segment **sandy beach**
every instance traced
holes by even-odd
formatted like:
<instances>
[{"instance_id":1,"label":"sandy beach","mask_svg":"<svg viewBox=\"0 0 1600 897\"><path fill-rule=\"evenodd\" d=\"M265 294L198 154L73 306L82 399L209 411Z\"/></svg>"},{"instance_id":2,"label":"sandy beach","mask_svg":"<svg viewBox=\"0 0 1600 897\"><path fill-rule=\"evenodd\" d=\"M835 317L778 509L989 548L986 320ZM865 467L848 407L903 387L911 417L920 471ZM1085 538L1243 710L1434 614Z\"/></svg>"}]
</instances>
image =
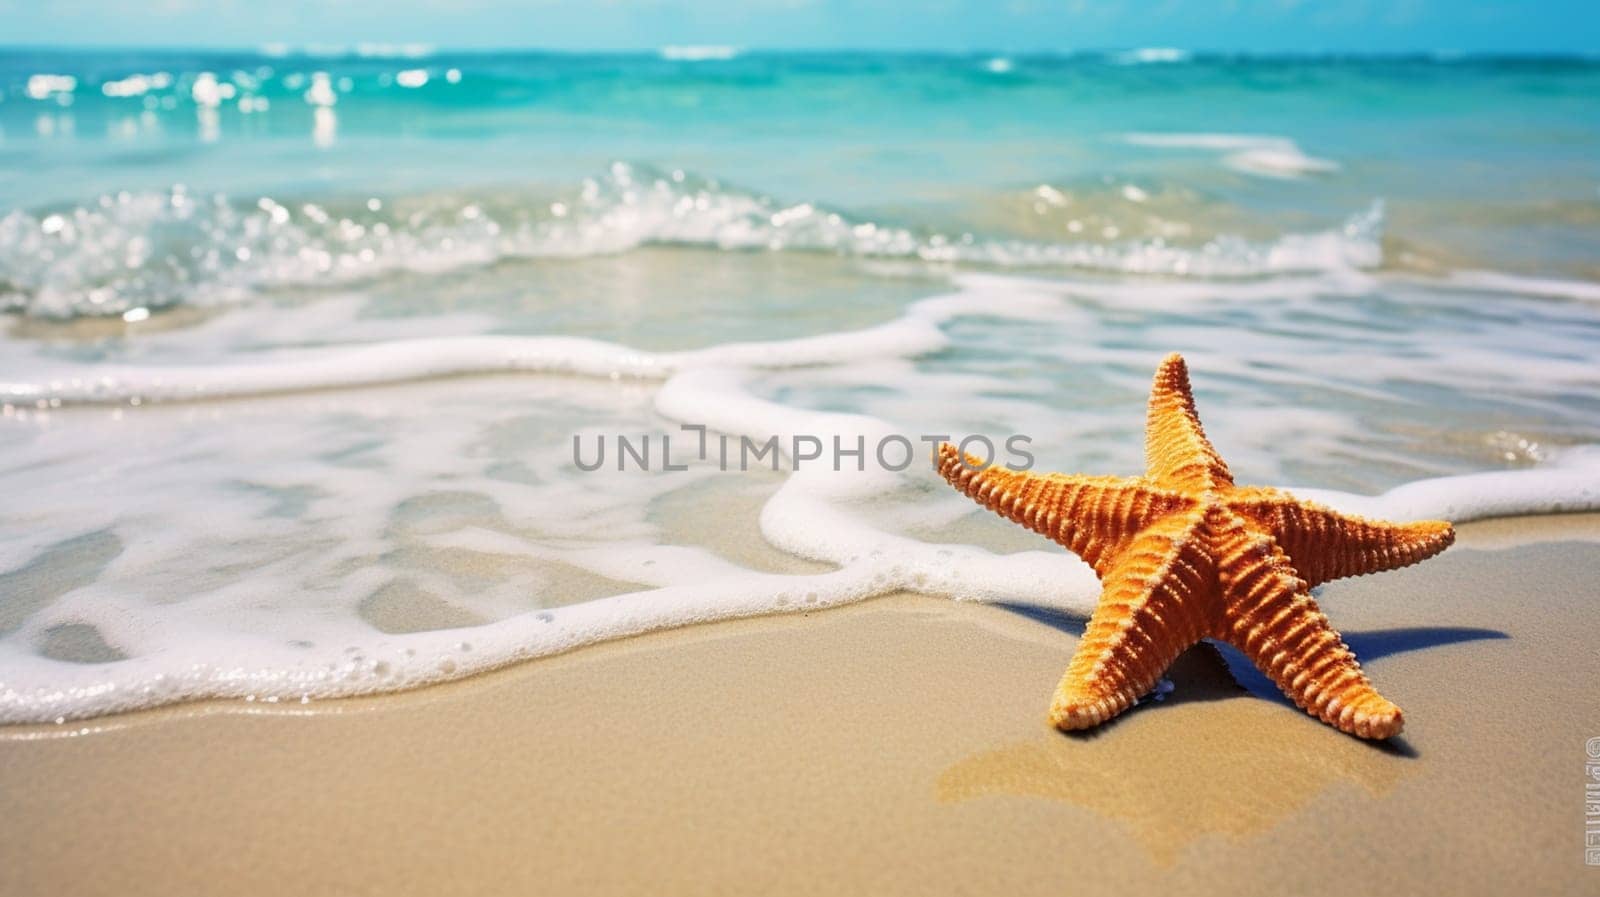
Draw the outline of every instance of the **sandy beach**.
<instances>
[{"instance_id":1,"label":"sandy beach","mask_svg":"<svg viewBox=\"0 0 1600 897\"><path fill-rule=\"evenodd\" d=\"M1236 2L1020 4L681 0L451 4L110 4L10 5L0 57L0 897L131 895L1106 895L1597 894L1600 885L1600 51L1585 3Z\"/></svg>"},{"instance_id":2,"label":"sandy beach","mask_svg":"<svg viewBox=\"0 0 1600 897\"><path fill-rule=\"evenodd\" d=\"M1171 670L1174 692L1087 736L1064 736L1048 728L1043 711L1083 621L1048 611L901 595L822 612L734 621L645 635L410 693L284 708L221 702L0 733L0 892L65 894L280 893L1069 893L1586 893L1596 879L1582 861L1584 741L1600 732L1594 581L1600 578L1600 514L1508 519L1463 526L1459 545L1424 567L1329 584L1319 598L1380 689L1406 710L1407 730L1390 744L1363 743L1296 711L1235 654L1196 648Z\"/></svg>"}]
</instances>

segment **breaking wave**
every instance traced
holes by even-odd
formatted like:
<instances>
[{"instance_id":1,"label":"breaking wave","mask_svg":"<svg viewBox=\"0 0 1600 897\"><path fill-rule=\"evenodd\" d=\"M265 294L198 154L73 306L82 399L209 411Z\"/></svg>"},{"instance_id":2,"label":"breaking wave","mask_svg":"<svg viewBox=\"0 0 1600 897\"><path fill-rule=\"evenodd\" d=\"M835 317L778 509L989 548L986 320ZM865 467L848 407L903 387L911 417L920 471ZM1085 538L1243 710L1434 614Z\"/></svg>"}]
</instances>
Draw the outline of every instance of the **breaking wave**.
<instances>
[{"instance_id":1,"label":"breaking wave","mask_svg":"<svg viewBox=\"0 0 1600 897\"><path fill-rule=\"evenodd\" d=\"M533 204L490 199L446 202L424 198L317 203L196 195L184 189L102 196L95 202L60 211L10 213L0 218L0 309L45 318L119 315L180 305L217 305L241 301L264 289L346 283L398 272L438 272L519 258L582 257L621 253L644 246L683 246L732 251L795 251L1011 268L1067 269L1205 278L1246 278L1273 274L1373 268L1381 264L1382 203L1327 231L1286 234L1265 242L1221 235L1198 245L1178 245L1161 238L1114 242L1050 242L948 234L869 221L807 202L788 203L675 171L668 174L619 163L556 201Z\"/></svg>"}]
</instances>

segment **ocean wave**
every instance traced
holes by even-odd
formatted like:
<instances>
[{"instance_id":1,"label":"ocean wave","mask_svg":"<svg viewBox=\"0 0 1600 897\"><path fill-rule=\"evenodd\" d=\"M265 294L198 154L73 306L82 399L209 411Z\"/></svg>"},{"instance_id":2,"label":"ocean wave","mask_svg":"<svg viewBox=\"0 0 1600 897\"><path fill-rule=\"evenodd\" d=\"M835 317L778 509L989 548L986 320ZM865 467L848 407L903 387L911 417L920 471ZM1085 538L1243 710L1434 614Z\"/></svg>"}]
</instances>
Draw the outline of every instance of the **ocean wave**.
<instances>
[{"instance_id":1,"label":"ocean wave","mask_svg":"<svg viewBox=\"0 0 1600 897\"><path fill-rule=\"evenodd\" d=\"M63 722L106 714L213 697L276 705L413 688L628 635L743 616L812 610L906 590L963 599L1030 602L1081 614L1091 610L1098 588L1091 569L1061 551L1000 552L930 537L902 521L954 521L972 508L957 496L917 485L932 472L787 464L752 524L767 545L826 566L818 572L775 572L743 566L704 546L679 544L650 522L655 498L689 480L598 473L575 482L568 450L573 427L609 426L620 395L639 396L625 421L678 422L790 446L798 433L839 445L878 444L901 427L869 405L834 412L769 382L784 373L791 389L812 375L889 391L900 425L937 416L904 403L936 382L952 387L951 370L914 371L900 362L948 355L963 323L1042 330L1082 362L1131 350L1057 339L1081 331L1085 296L1124 309L1126 283L1063 283L992 274L958 276L956 292L917 301L886 324L810 337L661 353L569 337L472 336L276 352L207 365L114 365L42 355L19 360L32 380L0 384L0 393L54 418L8 448L13 470L6 484L14 518L0 551L0 570L48 569L76 551L91 551L104 568L94 580L34 610L0 642L0 724ZM1344 511L1389 518L1441 517L1459 522L1488 516L1600 509L1600 450L1551 448L1533 467L1415 480L1377 495L1295 490ZM509 371L590 377L437 382L371 395L368 409L336 402L231 402L225 426L202 408L150 409L156 401L235 397ZM400 632L375 628L362 609L395 582L420 578L427 593L476 611L471 625ZM1359 275L1327 275L1260 283L1172 282L1150 288L1146 301L1191 308L1208 291L1245 290L1244 302L1326 294ZM1503 383L1504 360L1469 354L1458 360L1369 357L1340 376L1344 390L1426 372L1435 383L1459 367L1477 370L1485 391ZM592 598L565 592L566 584L517 576L453 583L439 559L465 557L569 569L619 588ZM1284 357L1232 347L1200 358L1222 380L1295 375ZM94 632L118 656L87 664L56 659L45 647L64 626ZM57 404L136 401L138 413L57 413ZM430 501L476 495L492 513L440 511ZM1017 421L1042 412L1040 403L1012 405ZM428 562L410 567L389 559L421 551ZM1234 437L1261 428L1248 418L1234 421ZM61 481L94 485L63 494ZM617 381L652 380L647 391Z\"/></svg>"},{"instance_id":2,"label":"ocean wave","mask_svg":"<svg viewBox=\"0 0 1600 897\"><path fill-rule=\"evenodd\" d=\"M1144 47L1117 53L1111 57L1116 64L1125 65L1170 64L1188 62L1193 58L1193 54L1187 50L1171 47Z\"/></svg>"},{"instance_id":3,"label":"ocean wave","mask_svg":"<svg viewBox=\"0 0 1600 897\"><path fill-rule=\"evenodd\" d=\"M1600 283L1544 277L1534 277L1489 271L1458 271L1451 274L1448 281L1451 286L1462 289L1494 293L1509 293L1600 304Z\"/></svg>"},{"instance_id":4,"label":"ocean wave","mask_svg":"<svg viewBox=\"0 0 1600 897\"><path fill-rule=\"evenodd\" d=\"M413 59L429 57L437 51L434 45L420 42L397 43L375 42L359 42L352 45L336 43L310 43L298 46L282 42L269 42L258 46L257 51L263 58L280 59L297 55L321 59L337 59L349 57L364 59Z\"/></svg>"},{"instance_id":5,"label":"ocean wave","mask_svg":"<svg viewBox=\"0 0 1600 897\"><path fill-rule=\"evenodd\" d=\"M1339 164L1332 160L1309 156L1290 138L1272 135L1213 133L1129 133L1122 138L1133 145L1157 148L1206 150L1221 153L1221 161L1227 167L1245 174L1276 179L1296 179L1311 174L1331 173L1340 169Z\"/></svg>"},{"instance_id":6,"label":"ocean wave","mask_svg":"<svg viewBox=\"0 0 1600 897\"><path fill-rule=\"evenodd\" d=\"M1192 247L1157 238L1118 242L1047 242L954 235L874 222L807 202L789 203L676 171L668 173L617 163L569 195L549 204L509 204L491 199L441 204L407 200L323 203L197 196L179 187L160 193L118 193L72 209L39 213L15 211L0 217L0 308L46 318L117 315L178 305L217 305L241 301L264 289L341 284L400 271L431 273L519 258L571 258L620 253L644 246L682 246L731 251L792 251L917 260L940 264L1079 270L1205 278L1247 278L1273 274L1373 268L1381 264L1382 203L1354 216L1338 228L1256 241L1224 235Z\"/></svg>"},{"instance_id":7,"label":"ocean wave","mask_svg":"<svg viewBox=\"0 0 1600 897\"><path fill-rule=\"evenodd\" d=\"M82 405L152 405L355 388L446 378L545 373L613 381L661 381L688 370L707 368L771 371L922 357L952 346L946 327L963 318L1028 322L1039 327L1079 326L1071 308L1085 304L1158 319L1236 304L1258 307L1264 316L1256 326L1275 333L1313 306L1334 315L1337 305L1384 295L1419 313L1432 308L1471 308L1481 292L1503 301L1538 301L1549 296L1524 289L1518 277L1496 290L1490 283L1396 273L1330 272L1247 281L1197 280L1130 281L1089 275L1038 277L996 272L964 272L951 277L955 293L916 300L881 324L790 339L716 342L700 347L656 352L604 340L557 334L525 335L482 333L488 323L468 318L460 335L440 335L446 317L396 318L385 327L353 326L341 316L356 314L348 303L315 303L290 309L267 305L239 312L231 326L178 334L125 361L94 357L80 359L16 341L0 369L0 402L7 411ZM1520 345L1499 346L1500 337L1467 332L1448 351L1408 355L1404 363L1373 356L1342 376L1347 390L1363 386L1383 394L1385 385L1418 377L1478 392L1522 392L1545 402L1549 391L1585 387L1595 380L1575 330L1569 339L1529 333L1537 348L1535 363ZM1235 336L1225 350L1198 348L1199 337L1169 330L1166 337L1188 344L1209 366L1254 380L1262 376L1232 356L1242 350L1271 368L1288 370L1305 347L1272 348L1269 341ZM1514 362L1524 377L1514 388L1502 371ZM1594 285L1563 281L1564 295L1574 295ZM1310 385L1303 375L1281 374L1287 384ZM326 344L306 346L306 333L317 332ZM1095 351L1082 344L1073 350L1080 360ZM1362 339L1360 329L1345 331L1339 339ZM1561 332L1569 318L1557 317L1549 325ZM1115 362L1119 354L1092 356Z\"/></svg>"},{"instance_id":8,"label":"ocean wave","mask_svg":"<svg viewBox=\"0 0 1600 897\"><path fill-rule=\"evenodd\" d=\"M694 62L707 61L723 61L736 58L739 54L738 48L727 45L669 45L661 47L658 54L665 60Z\"/></svg>"},{"instance_id":9,"label":"ocean wave","mask_svg":"<svg viewBox=\"0 0 1600 897\"><path fill-rule=\"evenodd\" d=\"M29 618L20 636L0 641L0 663L8 673L0 688L0 724L58 723L195 700L228 699L276 705L403 690L461 678L509 664L650 631L756 615L812 611L906 590L959 599L1032 603L1087 615L1099 589L1091 569L1064 552L1031 550L1005 554L970 545L925 541L876 524L862 509L905 495L905 476L810 466L790 472L759 513L760 535L777 549L829 565L823 572L778 574L739 567L706 550L624 538L557 544L480 526L439 527L423 536L429 550L488 558L528 558L562 564L607 581L637 583L631 591L576 603L524 611L481 625L416 632L379 632L358 615L362 596L382 587L384 571L355 576L311 605L271 606L260 595L296 593L300 564L274 566L196 600L145 603L112 587L91 588ZM1441 517L1459 522L1487 516L1600 509L1600 452L1573 449L1538 467L1416 481L1374 497L1334 492L1304 493L1346 511L1392 518ZM731 435L805 434L871 444L892 430L886 422L863 415L810 411L763 398L750 389L744 372L719 366L727 358L709 357L670 376L653 399L654 410L668 420L694 422ZM35 652L29 645L59 626L90 628L127 656L94 664L66 663ZM556 480L532 489L472 478L450 480L457 489L493 488L508 505L580 501ZM340 466L339 477L359 478L359 514L387 520L405 485ZM254 527L254 506L222 503L208 513L206 526ZM106 487L138 494L157 485L137 478ZM171 505L185 500L181 492L155 499ZM164 547L182 551L167 534Z\"/></svg>"}]
</instances>

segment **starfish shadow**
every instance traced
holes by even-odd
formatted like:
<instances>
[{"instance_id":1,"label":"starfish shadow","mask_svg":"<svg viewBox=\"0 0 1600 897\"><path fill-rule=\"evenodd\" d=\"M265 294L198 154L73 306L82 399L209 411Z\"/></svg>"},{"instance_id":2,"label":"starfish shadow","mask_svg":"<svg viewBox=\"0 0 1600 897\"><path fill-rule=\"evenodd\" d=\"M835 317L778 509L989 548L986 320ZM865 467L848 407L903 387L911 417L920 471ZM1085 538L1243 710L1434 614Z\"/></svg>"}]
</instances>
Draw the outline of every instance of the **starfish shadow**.
<instances>
[{"instance_id":1,"label":"starfish shadow","mask_svg":"<svg viewBox=\"0 0 1600 897\"><path fill-rule=\"evenodd\" d=\"M1066 733L1069 739L1091 741L1133 714L1158 703L1170 705L1235 698L1247 694L1295 708L1293 702L1241 652L1226 643L1205 640L1182 654L1164 676L1179 686L1159 701L1146 697L1128 712L1093 728ZM1469 641L1509 639L1504 631L1470 627L1404 627L1392 629L1343 633L1344 640L1358 658L1367 661L1387 656ZM1001 608L1080 639L1088 622L1084 618L1053 608L1021 603L998 603ZM1401 735L1383 741L1365 742L1381 752L1407 757L1420 755Z\"/></svg>"},{"instance_id":2,"label":"starfish shadow","mask_svg":"<svg viewBox=\"0 0 1600 897\"><path fill-rule=\"evenodd\" d=\"M1343 638L1348 647L1364 662L1387 656L1467 641L1509 639L1509 634L1497 630L1467 627L1406 627L1394 629L1343 633ZM1239 650L1224 643L1216 643L1218 655L1226 665L1234 680L1244 689L1255 695L1293 705L1286 695Z\"/></svg>"},{"instance_id":3,"label":"starfish shadow","mask_svg":"<svg viewBox=\"0 0 1600 897\"><path fill-rule=\"evenodd\" d=\"M1054 608L1038 605L1015 602L996 602L993 606L1050 627L1078 638L1082 637L1087 624L1087 618Z\"/></svg>"},{"instance_id":4,"label":"starfish shadow","mask_svg":"<svg viewBox=\"0 0 1600 897\"><path fill-rule=\"evenodd\" d=\"M1359 658L1370 659L1468 641L1509 639L1511 635L1499 630L1469 627L1404 627L1392 629L1343 633L1344 641Z\"/></svg>"},{"instance_id":5,"label":"starfish shadow","mask_svg":"<svg viewBox=\"0 0 1600 897\"><path fill-rule=\"evenodd\" d=\"M1342 634L1345 644L1364 662L1387 656L1469 641L1510 639L1510 635L1500 630L1470 627L1402 627L1388 630L1348 631ZM1241 652L1228 644L1218 643L1216 647L1218 656L1241 688L1255 696L1291 707L1296 705ZM1369 742L1375 749L1400 756L1415 757L1420 755L1401 734L1386 740Z\"/></svg>"}]
</instances>

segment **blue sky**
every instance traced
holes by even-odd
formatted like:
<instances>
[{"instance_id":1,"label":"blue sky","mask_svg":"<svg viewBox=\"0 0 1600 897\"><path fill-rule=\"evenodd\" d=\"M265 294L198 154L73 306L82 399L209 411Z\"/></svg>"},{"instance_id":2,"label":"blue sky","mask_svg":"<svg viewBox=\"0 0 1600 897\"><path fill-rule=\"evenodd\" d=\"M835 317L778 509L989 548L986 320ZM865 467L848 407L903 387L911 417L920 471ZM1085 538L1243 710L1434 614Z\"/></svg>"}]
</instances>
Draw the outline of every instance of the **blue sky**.
<instances>
[{"instance_id":1,"label":"blue sky","mask_svg":"<svg viewBox=\"0 0 1600 897\"><path fill-rule=\"evenodd\" d=\"M1050 50L1152 46L1255 51L1400 51L1415 50L1600 52L1600 0L1071 0L666 0L135 0L0 0L0 44L251 47L267 42L327 44L424 42L446 48L529 47L564 49L633 49L675 44L724 44L750 48L836 48Z\"/></svg>"}]
</instances>

